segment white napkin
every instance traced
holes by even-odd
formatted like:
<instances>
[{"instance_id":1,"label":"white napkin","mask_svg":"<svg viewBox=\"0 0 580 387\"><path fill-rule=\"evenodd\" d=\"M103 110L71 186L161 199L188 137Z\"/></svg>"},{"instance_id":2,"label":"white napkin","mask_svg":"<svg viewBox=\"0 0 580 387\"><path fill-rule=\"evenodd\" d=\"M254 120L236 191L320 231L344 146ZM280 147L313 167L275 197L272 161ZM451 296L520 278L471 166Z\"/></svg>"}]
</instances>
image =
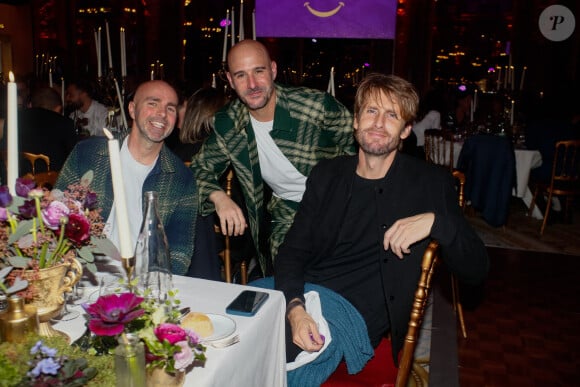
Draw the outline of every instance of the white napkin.
<instances>
[{"instance_id":1,"label":"white napkin","mask_svg":"<svg viewBox=\"0 0 580 387\"><path fill-rule=\"evenodd\" d=\"M318 326L319 333L325 336L325 341L320 351L316 352L311 352L303 351L299 353L295 360L286 364L286 370L290 371L295 369L315 360L328 346L332 339L328 324L322 314L320 299L317 291L311 291L305 294L305 306L306 310L311 316L317 324Z\"/></svg>"}]
</instances>

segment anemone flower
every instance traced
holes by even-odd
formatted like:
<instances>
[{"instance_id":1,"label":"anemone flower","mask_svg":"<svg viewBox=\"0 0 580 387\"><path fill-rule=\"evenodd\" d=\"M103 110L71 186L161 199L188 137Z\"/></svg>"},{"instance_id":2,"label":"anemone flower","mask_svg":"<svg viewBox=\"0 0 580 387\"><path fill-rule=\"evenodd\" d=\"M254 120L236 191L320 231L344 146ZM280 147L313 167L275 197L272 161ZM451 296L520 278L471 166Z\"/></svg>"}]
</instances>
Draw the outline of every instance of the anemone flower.
<instances>
[{"instance_id":1,"label":"anemone flower","mask_svg":"<svg viewBox=\"0 0 580 387\"><path fill-rule=\"evenodd\" d=\"M139 307L144 298L131 293L123 293L121 294L112 294L100 296L95 303L88 305L83 303L83 307L89 315L89 327L90 331L99 336L115 336L122 333L126 324L143 315L145 311Z\"/></svg>"}]
</instances>

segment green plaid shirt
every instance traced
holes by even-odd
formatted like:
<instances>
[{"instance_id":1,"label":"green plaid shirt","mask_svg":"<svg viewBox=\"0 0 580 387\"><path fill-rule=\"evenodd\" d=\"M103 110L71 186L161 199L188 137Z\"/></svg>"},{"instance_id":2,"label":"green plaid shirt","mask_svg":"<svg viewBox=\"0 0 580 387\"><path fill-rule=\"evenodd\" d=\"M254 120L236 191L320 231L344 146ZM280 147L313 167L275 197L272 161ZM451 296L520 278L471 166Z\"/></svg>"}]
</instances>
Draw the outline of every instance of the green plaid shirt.
<instances>
[{"instance_id":1,"label":"green plaid shirt","mask_svg":"<svg viewBox=\"0 0 580 387\"><path fill-rule=\"evenodd\" d=\"M197 205L196 184L192 174L179 159L164 145L153 169L146 178L141 191L157 191L159 195L158 206L158 211L168 239L172 272L181 275L186 274L190 265L194 249L195 230L197 213ZM106 220L110 213L114 199L107 142L106 137L90 137L76 145L61 170L55 187L64 190L69 184L78 183L83 175L89 170L93 170L94 178L91 184L91 189L97 193L98 205L102 210L102 216Z\"/></svg>"},{"instance_id":2,"label":"green plaid shirt","mask_svg":"<svg viewBox=\"0 0 580 387\"><path fill-rule=\"evenodd\" d=\"M354 154L353 123L352 115L348 109L327 93L307 88L292 88L276 85L276 106L273 125L273 129L270 134L281 151L301 174L307 176L319 160L345 154ZM196 177L199 191L199 206L203 216L216 210L208 198L213 191L223 189L217 180L231 164L240 183L247 208L248 221L255 246L259 246L260 226L264 215L264 185L260 169L257 146L247 107L237 98L216 114L214 124L215 129L206 141L198 154L193 157L191 167ZM272 213L273 231L270 239L272 258L276 255L277 249L293 219L298 204L278 199L269 203L268 210ZM258 252L262 271L266 266L265 258Z\"/></svg>"}]
</instances>

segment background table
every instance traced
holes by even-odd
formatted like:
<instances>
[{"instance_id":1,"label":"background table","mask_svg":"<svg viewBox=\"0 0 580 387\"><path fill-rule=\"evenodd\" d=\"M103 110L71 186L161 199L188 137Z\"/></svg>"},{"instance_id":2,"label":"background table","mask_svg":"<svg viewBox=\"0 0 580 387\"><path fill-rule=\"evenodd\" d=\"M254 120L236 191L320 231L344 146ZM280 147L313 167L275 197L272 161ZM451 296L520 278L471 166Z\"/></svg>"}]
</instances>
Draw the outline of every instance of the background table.
<instances>
[{"instance_id":1,"label":"background table","mask_svg":"<svg viewBox=\"0 0 580 387\"><path fill-rule=\"evenodd\" d=\"M204 367L194 367L186 376L185 386L206 387L238 386L245 387L266 386L271 387L286 386L285 329L285 300L283 294L278 291L180 276L173 276L174 287L179 290L177 298L181 300L183 307L190 307L192 311L225 315L225 308L242 290L251 289L268 292L269 298L254 317L230 316L236 323L236 332L240 338L240 342L230 347L218 349L207 346L207 360ZM81 336L85 321L83 316L73 320L56 324L55 329L65 332L74 340Z\"/></svg>"},{"instance_id":2,"label":"background table","mask_svg":"<svg viewBox=\"0 0 580 387\"><path fill-rule=\"evenodd\" d=\"M531 169L541 166L542 162L542 158L540 153L538 150L514 149L515 156L517 187L513 191L513 195L523 200L527 207L531 206L532 194L528 186L529 178ZM454 155L454 166L457 167L457 162L463 146L463 142L454 142L453 157ZM535 206L532 216L537 219L543 219L543 215L539 209Z\"/></svg>"}]
</instances>

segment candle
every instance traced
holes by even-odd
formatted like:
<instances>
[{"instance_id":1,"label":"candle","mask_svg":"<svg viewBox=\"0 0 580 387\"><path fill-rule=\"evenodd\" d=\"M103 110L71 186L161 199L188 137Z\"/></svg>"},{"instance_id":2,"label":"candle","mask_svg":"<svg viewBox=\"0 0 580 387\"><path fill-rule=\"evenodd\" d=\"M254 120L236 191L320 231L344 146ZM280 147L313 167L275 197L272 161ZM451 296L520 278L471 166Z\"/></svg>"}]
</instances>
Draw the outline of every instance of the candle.
<instances>
[{"instance_id":1,"label":"candle","mask_svg":"<svg viewBox=\"0 0 580 387\"><path fill-rule=\"evenodd\" d=\"M507 84L509 76L509 67L507 66L505 66L504 84L503 87L505 89L507 89Z\"/></svg>"},{"instance_id":2,"label":"candle","mask_svg":"<svg viewBox=\"0 0 580 387\"><path fill-rule=\"evenodd\" d=\"M514 90L515 78L515 68L516 67L512 66L510 68L510 74L511 88L512 92Z\"/></svg>"},{"instance_id":3,"label":"candle","mask_svg":"<svg viewBox=\"0 0 580 387\"><path fill-rule=\"evenodd\" d=\"M327 89L327 92L333 96L335 96L334 77L334 67L331 67L329 81Z\"/></svg>"},{"instance_id":4,"label":"candle","mask_svg":"<svg viewBox=\"0 0 580 387\"><path fill-rule=\"evenodd\" d=\"M473 122L474 120L474 102L473 98L470 102L470 122Z\"/></svg>"},{"instance_id":5,"label":"candle","mask_svg":"<svg viewBox=\"0 0 580 387\"><path fill-rule=\"evenodd\" d=\"M64 110L65 102L65 82L63 77L61 77L61 93L62 109L62 113L64 116L65 112L65 108Z\"/></svg>"},{"instance_id":6,"label":"candle","mask_svg":"<svg viewBox=\"0 0 580 387\"><path fill-rule=\"evenodd\" d=\"M150 79L152 82L155 78L154 77L154 73L153 66L150 73Z\"/></svg>"},{"instance_id":7,"label":"candle","mask_svg":"<svg viewBox=\"0 0 580 387\"><path fill-rule=\"evenodd\" d=\"M19 174L18 137L17 94L17 86L14 79L14 75L11 70L9 73L9 81L7 84L7 161L7 182L9 190L12 195L15 195L15 184Z\"/></svg>"},{"instance_id":8,"label":"candle","mask_svg":"<svg viewBox=\"0 0 580 387\"><path fill-rule=\"evenodd\" d=\"M500 90L501 82L501 77L502 67L500 66L496 67L498 68L498 73L497 84L497 88L498 92Z\"/></svg>"},{"instance_id":9,"label":"candle","mask_svg":"<svg viewBox=\"0 0 580 387\"><path fill-rule=\"evenodd\" d=\"M97 72L98 78L102 78L101 59L101 29L99 26L98 31L95 31L95 40L97 59Z\"/></svg>"},{"instance_id":10,"label":"candle","mask_svg":"<svg viewBox=\"0 0 580 387\"><path fill-rule=\"evenodd\" d=\"M522 75L520 81L520 85L519 87L520 91L523 90L524 85L524 81L527 68L525 65L522 72Z\"/></svg>"},{"instance_id":11,"label":"candle","mask_svg":"<svg viewBox=\"0 0 580 387\"><path fill-rule=\"evenodd\" d=\"M253 40L256 40L256 27L255 12L255 8L252 13L252 24Z\"/></svg>"},{"instance_id":12,"label":"candle","mask_svg":"<svg viewBox=\"0 0 580 387\"><path fill-rule=\"evenodd\" d=\"M512 125L513 127L514 121L514 110L515 100L511 100L510 120L510 125Z\"/></svg>"},{"instance_id":13,"label":"candle","mask_svg":"<svg viewBox=\"0 0 580 387\"><path fill-rule=\"evenodd\" d=\"M124 103L116 77L114 80L117 96L119 103L123 127L128 129L128 126L126 117L124 109Z\"/></svg>"},{"instance_id":14,"label":"candle","mask_svg":"<svg viewBox=\"0 0 580 387\"><path fill-rule=\"evenodd\" d=\"M475 89L474 94L473 106L474 112L476 111L477 107L478 91L479 90Z\"/></svg>"},{"instance_id":15,"label":"candle","mask_svg":"<svg viewBox=\"0 0 580 387\"><path fill-rule=\"evenodd\" d=\"M235 15L234 11L235 11L234 7L232 7L231 12L231 46L234 46L235 44Z\"/></svg>"},{"instance_id":16,"label":"candle","mask_svg":"<svg viewBox=\"0 0 580 387\"><path fill-rule=\"evenodd\" d=\"M50 66L48 75L49 79L49 87L52 88L53 86L52 72L52 68Z\"/></svg>"},{"instance_id":17,"label":"candle","mask_svg":"<svg viewBox=\"0 0 580 387\"><path fill-rule=\"evenodd\" d=\"M108 61L109 69L111 69L113 68L112 61L111 46L110 39L109 26L107 21L106 24L106 33L107 43L108 57Z\"/></svg>"},{"instance_id":18,"label":"candle","mask_svg":"<svg viewBox=\"0 0 580 387\"><path fill-rule=\"evenodd\" d=\"M240 10L239 29L239 41L245 40L244 39L244 32L243 13L243 9L244 7L243 0L241 0L240 5Z\"/></svg>"},{"instance_id":19,"label":"candle","mask_svg":"<svg viewBox=\"0 0 580 387\"><path fill-rule=\"evenodd\" d=\"M108 146L112 179L114 196L114 201L116 213L116 220L118 229L120 245L121 258L131 258L134 254L134 246L132 245L126 201L124 183L121 166L120 151L118 140L114 138L110 131L105 128L102 128L108 140Z\"/></svg>"},{"instance_id":20,"label":"candle","mask_svg":"<svg viewBox=\"0 0 580 387\"><path fill-rule=\"evenodd\" d=\"M222 56L222 63L225 63L226 61L227 43L227 39L229 23L229 8L226 13L226 17L224 35L223 47Z\"/></svg>"},{"instance_id":21,"label":"candle","mask_svg":"<svg viewBox=\"0 0 580 387\"><path fill-rule=\"evenodd\" d=\"M121 58L121 75L123 78L126 77L127 73L126 68L126 45L125 34L125 30L122 26L120 29L120 46L121 54L120 52Z\"/></svg>"},{"instance_id":22,"label":"candle","mask_svg":"<svg viewBox=\"0 0 580 387\"><path fill-rule=\"evenodd\" d=\"M216 77L215 73L212 73L212 82L211 87L215 89L216 87L217 89Z\"/></svg>"}]
</instances>

